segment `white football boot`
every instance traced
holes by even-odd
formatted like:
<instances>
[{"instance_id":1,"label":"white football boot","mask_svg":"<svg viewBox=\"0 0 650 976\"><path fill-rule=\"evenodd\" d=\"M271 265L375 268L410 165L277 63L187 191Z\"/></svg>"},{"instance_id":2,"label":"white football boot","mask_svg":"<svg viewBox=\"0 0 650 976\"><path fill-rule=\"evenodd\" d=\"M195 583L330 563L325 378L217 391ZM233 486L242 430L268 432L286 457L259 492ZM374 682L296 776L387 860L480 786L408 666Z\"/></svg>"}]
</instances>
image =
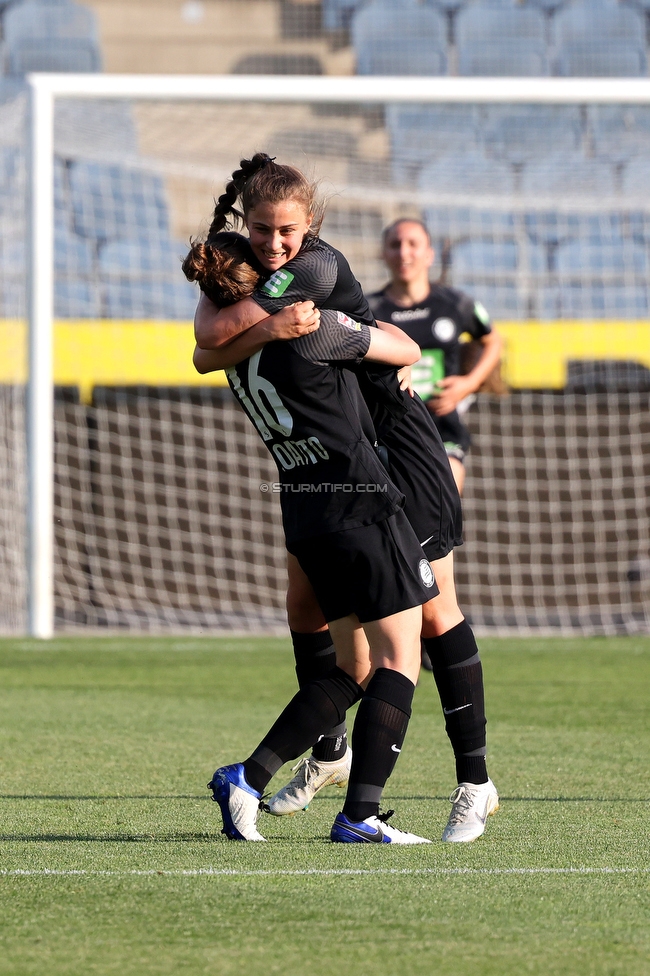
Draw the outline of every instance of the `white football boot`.
<instances>
[{"instance_id":1,"label":"white football boot","mask_svg":"<svg viewBox=\"0 0 650 976\"><path fill-rule=\"evenodd\" d=\"M331 762L318 761L311 756L302 759L293 769L296 774L289 783L275 794L263 808L274 816L283 816L292 815L301 810L306 810L312 799L319 791L328 786L346 787L349 778L352 756L352 752L349 747L342 759Z\"/></svg>"},{"instance_id":2,"label":"white football boot","mask_svg":"<svg viewBox=\"0 0 650 976\"><path fill-rule=\"evenodd\" d=\"M452 808L448 822L441 837L443 842L467 842L472 841L481 836L485 829L487 817L496 813L499 808L499 799L497 791L492 781L488 779L487 783L478 785L467 783L460 783L450 796Z\"/></svg>"}]
</instances>

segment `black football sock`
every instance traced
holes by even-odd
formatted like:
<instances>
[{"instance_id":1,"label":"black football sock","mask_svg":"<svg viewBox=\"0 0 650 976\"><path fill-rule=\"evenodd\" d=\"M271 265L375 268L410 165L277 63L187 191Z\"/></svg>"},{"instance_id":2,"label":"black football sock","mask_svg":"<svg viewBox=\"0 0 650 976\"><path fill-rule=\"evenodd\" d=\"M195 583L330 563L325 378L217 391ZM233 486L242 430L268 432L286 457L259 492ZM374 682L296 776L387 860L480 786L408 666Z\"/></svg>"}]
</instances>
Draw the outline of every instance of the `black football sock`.
<instances>
[{"instance_id":1,"label":"black football sock","mask_svg":"<svg viewBox=\"0 0 650 976\"><path fill-rule=\"evenodd\" d=\"M379 667L374 674L360 703L355 722L352 737L352 768L343 813L352 821L359 822L377 814L383 789L393 769L402 746L410 718L412 701L415 686L408 678L399 672Z\"/></svg>"},{"instance_id":2,"label":"black football sock","mask_svg":"<svg viewBox=\"0 0 650 976\"><path fill-rule=\"evenodd\" d=\"M315 633L301 633L291 630L291 636L294 650L296 675L301 689L311 682L326 676L336 665L336 655L329 630ZM342 759L347 750L347 727L345 721L329 730L313 745L312 754L318 761L330 762Z\"/></svg>"},{"instance_id":3,"label":"black football sock","mask_svg":"<svg viewBox=\"0 0 650 976\"><path fill-rule=\"evenodd\" d=\"M311 683L297 693L253 753L243 764L247 783L261 793L270 780L285 762L295 758L308 749L322 731L338 725L344 720L347 709L362 697L363 689L341 669L334 667L326 677Z\"/></svg>"},{"instance_id":4,"label":"black football sock","mask_svg":"<svg viewBox=\"0 0 650 976\"><path fill-rule=\"evenodd\" d=\"M482 668L474 635L467 621L462 622L439 637L425 638L423 642L431 660L435 679L444 713L447 733L455 755L457 780L478 785L488 781L486 762L486 725Z\"/></svg>"}]
</instances>

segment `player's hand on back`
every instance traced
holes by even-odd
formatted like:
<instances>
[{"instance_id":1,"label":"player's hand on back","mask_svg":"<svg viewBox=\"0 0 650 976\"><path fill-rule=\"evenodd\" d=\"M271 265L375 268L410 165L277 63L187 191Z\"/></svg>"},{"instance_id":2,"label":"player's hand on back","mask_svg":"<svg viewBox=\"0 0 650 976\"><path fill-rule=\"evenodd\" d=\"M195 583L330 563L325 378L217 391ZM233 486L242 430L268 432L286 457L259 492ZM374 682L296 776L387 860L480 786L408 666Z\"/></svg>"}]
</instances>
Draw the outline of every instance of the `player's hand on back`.
<instances>
[{"instance_id":1,"label":"player's hand on back","mask_svg":"<svg viewBox=\"0 0 650 976\"><path fill-rule=\"evenodd\" d=\"M320 312L312 301L296 302L271 316L266 322L266 327L271 339L282 339L287 340L297 338L317 330L320 323Z\"/></svg>"},{"instance_id":2,"label":"player's hand on back","mask_svg":"<svg viewBox=\"0 0 650 976\"><path fill-rule=\"evenodd\" d=\"M411 366L404 366L397 371L397 377L402 391L408 392L411 397L413 397L415 392L412 381L412 370Z\"/></svg>"}]
</instances>

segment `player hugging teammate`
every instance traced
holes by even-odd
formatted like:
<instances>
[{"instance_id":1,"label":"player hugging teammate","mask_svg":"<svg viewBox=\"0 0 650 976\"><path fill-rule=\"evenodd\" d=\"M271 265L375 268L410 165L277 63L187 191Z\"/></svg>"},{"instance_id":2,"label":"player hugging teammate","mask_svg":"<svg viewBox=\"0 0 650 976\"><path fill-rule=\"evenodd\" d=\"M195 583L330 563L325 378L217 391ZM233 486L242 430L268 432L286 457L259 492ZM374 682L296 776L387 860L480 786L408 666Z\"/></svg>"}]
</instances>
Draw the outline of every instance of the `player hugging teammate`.
<instances>
[{"instance_id":1,"label":"player hugging teammate","mask_svg":"<svg viewBox=\"0 0 650 976\"><path fill-rule=\"evenodd\" d=\"M404 499L404 510L431 567L441 593L424 604L422 629L445 712L447 730L455 753L459 785L452 795L452 812L442 838L451 841L471 840L483 832L487 815L498 808L498 798L485 766L485 724L481 665L473 635L457 605L453 580L453 547L460 543L460 503L444 448L426 406L403 390L395 368L400 359L356 363L339 352L335 353L355 374L364 399L357 399L358 417L368 410L392 482ZM250 364L269 343L276 348L291 344L273 340L290 339L317 326L313 301L323 310L336 310L352 320L345 328L376 334L375 321L344 257L313 235L314 195L303 175L260 154L251 161L244 161L218 203L207 244L222 230L239 197L254 259L271 277L249 297L221 310L202 296L196 317L197 349L194 362L201 371L236 366L245 408L264 437L250 406L254 405L268 428L269 395L279 397L278 407L287 408L291 394L267 389L256 402L253 390L265 391ZM290 541L288 610L299 682L304 692L329 679L346 654L346 642L323 582L339 569L340 553L328 555L323 536L311 535L312 542L299 552ZM411 689L404 685L397 691L395 662L400 655L394 644L376 672L377 648L371 642L370 681L354 728L351 791L343 815L357 826L356 841L365 830L360 814L375 809L385 773L363 780L367 785L376 782L374 798L354 796L361 763L369 763L368 757L396 744L396 725L409 719ZM301 764L296 777L269 801L270 812L280 816L306 807L317 791L330 783L347 781L351 756L345 740L345 715L339 713L338 720L315 736L312 755ZM227 822L234 790L247 792L237 774L234 782L212 781ZM382 733L377 721L369 741L368 720L359 718L375 706L391 721L390 732ZM360 577L369 598L388 596L373 590L376 567L369 559ZM200 281L206 269L205 254L192 251L200 260L186 265L187 276ZM266 768L266 783L280 766L275 748ZM380 329L395 341L397 330L380 322ZM320 368L335 368L321 350ZM410 657L401 672L412 677ZM284 503L285 529L292 517ZM365 427L369 445L374 435ZM396 588L394 580L381 586Z\"/></svg>"}]
</instances>

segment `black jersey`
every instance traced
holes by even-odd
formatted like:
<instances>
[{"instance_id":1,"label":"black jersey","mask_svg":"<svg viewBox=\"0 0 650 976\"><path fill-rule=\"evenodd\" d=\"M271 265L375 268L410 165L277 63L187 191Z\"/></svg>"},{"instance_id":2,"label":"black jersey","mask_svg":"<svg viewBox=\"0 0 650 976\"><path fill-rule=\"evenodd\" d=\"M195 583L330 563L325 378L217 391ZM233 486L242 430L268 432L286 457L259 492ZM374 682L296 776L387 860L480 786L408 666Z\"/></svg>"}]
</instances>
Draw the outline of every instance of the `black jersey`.
<instances>
[{"instance_id":1,"label":"black jersey","mask_svg":"<svg viewBox=\"0 0 650 976\"><path fill-rule=\"evenodd\" d=\"M430 540L425 550L430 559L439 559L462 542L462 519L459 496L440 434L429 411L420 399L401 391L395 367L365 361L354 367L360 390L371 416L379 444L388 451L391 478L406 500L405 511L420 541ZM318 238L305 243L299 254L273 275L254 293L253 298L270 315L296 301L312 300L321 309L329 308L335 294L338 308L349 315L369 324L377 324L345 257Z\"/></svg>"},{"instance_id":2,"label":"black jersey","mask_svg":"<svg viewBox=\"0 0 650 976\"><path fill-rule=\"evenodd\" d=\"M353 374L330 363L360 360L368 350L370 339L369 327L338 311L323 310L319 330L294 340L272 342L247 360L226 370L229 384L274 458L278 468L284 530L288 544L327 533L376 523L401 510L405 497L392 484L373 447L376 433Z\"/></svg>"},{"instance_id":3,"label":"black jersey","mask_svg":"<svg viewBox=\"0 0 650 976\"><path fill-rule=\"evenodd\" d=\"M447 375L458 375L460 367L460 337L464 332L477 339L489 333L491 328L489 315L481 303L461 292L447 287L432 284L430 293L425 300L409 308L397 305L387 295L385 289L368 297L369 304L376 317L380 320L390 322L403 330L420 346L423 352L422 360L413 369L413 380L415 388L423 400L431 398L435 393L435 384Z\"/></svg>"},{"instance_id":4,"label":"black jersey","mask_svg":"<svg viewBox=\"0 0 650 976\"><path fill-rule=\"evenodd\" d=\"M319 309L338 309L362 324L376 326L376 321L368 303L344 256L318 237L306 240L298 255L273 274L251 296L267 313L272 314L297 301L312 300ZM395 368L381 364L364 362L356 371L362 394L368 406L378 435L400 420L410 408L397 383Z\"/></svg>"},{"instance_id":5,"label":"black jersey","mask_svg":"<svg viewBox=\"0 0 650 976\"><path fill-rule=\"evenodd\" d=\"M271 315L295 301L312 300L318 308L342 311L360 323L371 326L375 324L375 319L359 283L355 278L345 257L330 245L318 238L307 238L298 255L279 270L273 273L253 294L252 298Z\"/></svg>"}]
</instances>

